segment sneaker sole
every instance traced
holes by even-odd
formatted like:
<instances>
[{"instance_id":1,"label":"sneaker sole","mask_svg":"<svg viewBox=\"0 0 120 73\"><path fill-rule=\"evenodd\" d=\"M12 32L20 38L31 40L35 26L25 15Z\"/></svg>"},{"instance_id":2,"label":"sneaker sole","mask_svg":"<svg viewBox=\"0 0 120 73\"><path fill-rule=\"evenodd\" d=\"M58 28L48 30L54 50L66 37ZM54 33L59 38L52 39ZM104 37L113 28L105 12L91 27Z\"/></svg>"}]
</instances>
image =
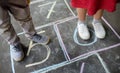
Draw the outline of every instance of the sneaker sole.
<instances>
[{"instance_id":1,"label":"sneaker sole","mask_svg":"<svg viewBox=\"0 0 120 73\"><path fill-rule=\"evenodd\" d=\"M50 42L50 38L48 38L48 39L45 43L41 43L41 44L46 45Z\"/></svg>"},{"instance_id":2,"label":"sneaker sole","mask_svg":"<svg viewBox=\"0 0 120 73\"><path fill-rule=\"evenodd\" d=\"M18 62L19 62L23 60L25 56L24 54L21 59L17 60L13 59Z\"/></svg>"}]
</instances>

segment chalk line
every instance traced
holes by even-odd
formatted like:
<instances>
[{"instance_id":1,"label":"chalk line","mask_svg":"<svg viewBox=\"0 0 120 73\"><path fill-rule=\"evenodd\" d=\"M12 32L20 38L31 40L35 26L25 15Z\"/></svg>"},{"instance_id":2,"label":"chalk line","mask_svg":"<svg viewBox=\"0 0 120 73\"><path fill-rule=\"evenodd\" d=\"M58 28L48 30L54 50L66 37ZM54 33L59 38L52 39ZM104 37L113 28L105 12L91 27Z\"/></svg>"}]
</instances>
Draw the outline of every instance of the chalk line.
<instances>
[{"instance_id":1,"label":"chalk line","mask_svg":"<svg viewBox=\"0 0 120 73\"><path fill-rule=\"evenodd\" d=\"M47 50L48 51L47 54L46 58L39 62L37 62L30 64L28 64L24 67L29 67L41 64L48 60L48 59L50 55L51 51L49 47L49 46L38 43L34 44L30 47L33 47L37 45L41 45L45 47Z\"/></svg>"},{"instance_id":2,"label":"chalk line","mask_svg":"<svg viewBox=\"0 0 120 73\"><path fill-rule=\"evenodd\" d=\"M110 25L104 17L102 17L102 20L109 26L116 36L120 39L120 35L115 31L111 25L111 23Z\"/></svg>"},{"instance_id":3,"label":"chalk line","mask_svg":"<svg viewBox=\"0 0 120 73\"><path fill-rule=\"evenodd\" d=\"M10 50L11 62L12 73L15 73L14 61L13 60L11 51Z\"/></svg>"},{"instance_id":4,"label":"chalk line","mask_svg":"<svg viewBox=\"0 0 120 73\"><path fill-rule=\"evenodd\" d=\"M94 40L92 42L84 44L79 42L78 39L77 35L78 33L77 27L76 26L73 37L75 43L81 46L89 46L95 43L96 41L97 43L97 37L94 38ZM93 32L94 36L95 36L94 31L93 31L89 29L89 30Z\"/></svg>"},{"instance_id":5,"label":"chalk line","mask_svg":"<svg viewBox=\"0 0 120 73\"><path fill-rule=\"evenodd\" d=\"M27 53L27 56L29 56L30 50L31 52L33 42L31 41L30 41Z\"/></svg>"},{"instance_id":6,"label":"chalk line","mask_svg":"<svg viewBox=\"0 0 120 73\"><path fill-rule=\"evenodd\" d=\"M47 16L47 19L49 19L52 12L55 6L57 1L55 1L52 6Z\"/></svg>"},{"instance_id":7,"label":"chalk line","mask_svg":"<svg viewBox=\"0 0 120 73\"><path fill-rule=\"evenodd\" d=\"M41 72L48 72L53 70L55 70L62 67L68 65L83 59L90 57L91 55L88 55L88 56L82 56L76 59L72 59L70 61L64 61L64 62L58 64L55 64L51 66L48 66L48 67L44 68L43 69L37 70L30 73L41 73ZM92 54L93 55L93 54Z\"/></svg>"},{"instance_id":8,"label":"chalk line","mask_svg":"<svg viewBox=\"0 0 120 73\"><path fill-rule=\"evenodd\" d=\"M38 7L40 7L52 4L55 2L49 2L41 5L38 5Z\"/></svg>"},{"instance_id":9,"label":"chalk line","mask_svg":"<svg viewBox=\"0 0 120 73\"><path fill-rule=\"evenodd\" d=\"M65 56L67 59L66 60L70 61L70 57L69 57L68 53L64 44L61 36L58 28L57 25L54 25L54 29L56 33L58 40L63 51Z\"/></svg>"},{"instance_id":10,"label":"chalk line","mask_svg":"<svg viewBox=\"0 0 120 73\"><path fill-rule=\"evenodd\" d=\"M116 44L115 44L108 47L103 48L89 52L81 55L73 59L76 59L80 57L81 56L85 56L93 54L104 51L114 48L120 46L120 43Z\"/></svg>"},{"instance_id":11,"label":"chalk line","mask_svg":"<svg viewBox=\"0 0 120 73\"><path fill-rule=\"evenodd\" d=\"M97 56L100 61L102 65L105 70L106 73L110 73L109 69L108 69L106 64L98 53L94 54L97 55Z\"/></svg>"},{"instance_id":12,"label":"chalk line","mask_svg":"<svg viewBox=\"0 0 120 73\"><path fill-rule=\"evenodd\" d=\"M66 61L61 63L50 66L47 67L42 69L31 72L31 73L35 73L48 72L52 70L54 70L62 67L73 63L80 60L85 59L91 56L97 54L95 53L105 51L119 46L120 46L120 43L114 45L104 48L103 48L99 50L92 51L81 55L70 60L71 61Z\"/></svg>"},{"instance_id":13,"label":"chalk line","mask_svg":"<svg viewBox=\"0 0 120 73\"><path fill-rule=\"evenodd\" d=\"M80 71L80 73L83 73L85 64L83 61Z\"/></svg>"},{"instance_id":14,"label":"chalk line","mask_svg":"<svg viewBox=\"0 0 120 73\"><path fill-rule=\"evenodd\" d=\"M30 41L27 53L27 55L28 57L31 49L32 49L33 41ZM44 33L46 31L41 31L39 32L37 33L39 34ZM34 44L36 44L35 42Z\"/></svg>"},{"instance_id":15,"label":"chalk line","mask_svg":"<svg viewBox=\"0 0 120 73\"><path fill-rule=\"evenodd\" d=\"M57 64L55 64L51 66L44 68L36 71L30 72L33 73L39 73L44 72L48 72L52 70L54 70L58 68L63 66L65 64L69 62L67 61Z\"/></svg>"},{"instance_id":16,"label":"chalk line","mask_svg":"<svg viewBox=\"0 0 120 73\"><path fill-rule=\"evenodd\" d=\"M53 10L52 12L54 13L57 12ZM50 11L49 9L48 11Z\"/></svg>"},{"instance_id":17,"label":"chalk line","mask_svg":"<svg viewBox=\"0 0 120 73\"><path fill-rule=\"evenodd\" d=\"M31 5L36 3L44 1L45 0L34 0L36 1L31 1L30 3Z\"/></svg>"},{"instance_id":18,"label":"chalk line","mask_svg":"<svg viewBox=\"0 0 120 73\"><path fill-rule=\"evenodd\" d=\"M64 1L65 3L68 8L73 15L74 16L76 16L72 9L70 7L67 1L65 0Z\"/></svg>"},{"instance_id":19,"label":"chalk line","mask_svg":"<svg viewBox=\"0 0 120 73\"><path fill-rule=\"evenodd\" d=\"M60 20L59 20L46 24L39 26L35 27L36 30L46 27L51 26L55 24L60 24L74 19L78 17L72 16L71 16ZM24 34L24 32L21 32L17 34L18 36Z\"/></svg>"}]
</instances>

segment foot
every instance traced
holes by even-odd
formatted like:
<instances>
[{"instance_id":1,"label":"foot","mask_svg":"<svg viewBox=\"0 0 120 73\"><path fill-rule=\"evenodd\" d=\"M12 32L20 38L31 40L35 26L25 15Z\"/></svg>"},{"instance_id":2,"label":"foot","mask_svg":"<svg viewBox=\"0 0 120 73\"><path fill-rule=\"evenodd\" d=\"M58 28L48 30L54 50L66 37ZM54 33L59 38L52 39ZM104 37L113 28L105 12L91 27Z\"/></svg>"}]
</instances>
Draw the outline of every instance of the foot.
<instances>
[{"instance_id":1,"label":"foot","mask_svg":"<svg viewBox=\"0 0 120 73\"><path fill-rule=\"evenodd\" d=\"M22 46L19 42L18 44L14 45L10 45L10 48L11 56L15 61L19 61L23 60L24 56L24 54Z\"/></svg>"},{"instance_id":2,"label":"foot","mask_svg":"<svg viewBox=\"0 0 120 73\"><path fill-rule=\"evenodd\" d=\"M49 42L49 38L47 36L36 34L34 34L31 39L33 41L41 44L45 44L44 45L48 43Z\"/></svg>"},{"instance_id":3,"label":"foot","mask_svg":"<svg viewBox=\"0 0 120 73\"><path fill-rule=\"evenodd\" d=\"M77 29L78 29L78 33L81 39L86 40L88 40L90 38L90 34L86 24L82 23L81 24L78 20Z\"/></svg>"},{"instance_id":4,"label":"foot","mask_svg":"<svg viewBox=\"0 0 120 73\"><path fill-rule=\"evenodd\" d=\"M95 23L94 20L92 23L93 25L96 37L101 39L105 38L106 33L104 28L101 22L99 22Z\"/></svg>"}]
</instances>

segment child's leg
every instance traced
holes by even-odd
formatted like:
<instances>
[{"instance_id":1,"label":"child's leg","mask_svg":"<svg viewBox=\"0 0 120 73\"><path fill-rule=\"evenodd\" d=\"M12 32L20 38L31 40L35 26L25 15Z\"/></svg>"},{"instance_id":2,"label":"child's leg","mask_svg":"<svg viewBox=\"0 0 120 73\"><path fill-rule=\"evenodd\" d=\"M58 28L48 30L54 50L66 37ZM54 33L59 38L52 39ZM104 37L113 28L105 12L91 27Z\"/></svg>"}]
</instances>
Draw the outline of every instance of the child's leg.
<instances>
[{"instance_id":1,"label":"child's leg","mask_svg":"<svg viewBox=\"0 0 120 73\"><path fill-rule=\"evenodd\" d=\"M86 16L86 14L87 10L82 8L77 8L78 17L80 21L85 22Z\"/></svg>"},{"instance_id":2,"label":"child's leg","mask_svg":"<svg viewBox=\"0 0 120 73\"><path fill-rule=\"evenodd\" d=\"M101 8L100 11L99 9L95 15L94 14L94 19L99 20L100 20L103 14L103 10Z\"/></svg>"},{"instance_id":3,"label":"child's leg","mask_svg":"<svg viewBox=\"0 0 120 73\"><path fill-rule=\"evenodd\" d=\"M99 38L101 38L101 39L105 37L106 33L104 27L103 27L101 22L101 18L103 14L103 10L101 9L99 10L98 10L96 14L94 16L93 22L92 23L95 31L95 35Z\"/></svg>"},{"instance_id":4,"label":"child's leg","mask_svg":"<svg viewBox=\"0 0 120 73\"><path fill-rule=\"evenodd\" d=\"M13 5L10 5L9 8L14 17L19 21L22 28L25 33L26 37L27 37L31 40L35 42L43 44L47 44L49 42L49 38L47 36L39 35L37 34L35 29L34 26L31 15L30 14L30 10L29 5L25 6L27 3L23 0L17 0L18 2L17 3L13 1L13 3L12 1ZM22 2L24 4L21 4ZM21 3L19 3L20 1Z\"/></svg>"},{"instance_id":5,"label":"child's leg","mask_svg":"<svg viewBox=\"0 0 120 73\"><path fill-rule=\"evenodd\" d=\"M88 30L87 25L85 23L86 18L86 14L87 10L82 8L77 8L78 18L79 19L78 22L77 27L79 36L84 40L88 40L90 38L90 34Z\"/></svg>"},{"instance_id":6,"label":"child's leg","mask_svg":"<svg viewBox=\"0 0 120 73\"><path fill-rule=\"evenodd\" d=\"M10 20L10 16L8 12L8 10L4 9L1 5L0 8L0 35L9 43L7 44L14 45L20 42L20 40L15 31L12 25L11 24Z\"/></svg>"},{"instance_id":7,"label":"child's leg","mask_svg":"<svg viewBox=\"0 0 120 73\"><path fill-rule=\"evenodd\" d=\"M20 44L20 40L15 31L12 25L11 24L10 20L10 16L7 9L4 9L4 7L0 6L0 35L10 44L10 48L11 56L15 61L20 61L24 58L24 54L22 49L23 49L21 45Z\"/></svg>"}]
</instances>

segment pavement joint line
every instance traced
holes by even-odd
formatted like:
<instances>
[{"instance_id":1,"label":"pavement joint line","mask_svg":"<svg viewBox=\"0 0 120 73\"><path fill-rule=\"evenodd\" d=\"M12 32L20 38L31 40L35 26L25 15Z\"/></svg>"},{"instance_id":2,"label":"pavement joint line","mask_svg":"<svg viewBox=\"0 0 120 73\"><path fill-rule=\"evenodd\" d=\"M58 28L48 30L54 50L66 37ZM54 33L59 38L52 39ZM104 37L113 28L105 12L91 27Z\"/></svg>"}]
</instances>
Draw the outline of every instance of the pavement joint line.
<instances>
[{"instance_id":1,"label":"pavement joint line","mask_svg":"<svg viewBox=\"0 0 120 73\"><path fill-rule=\"evenodd\" d=\"M59 68L64 66L68 65L77 61L79 61L83 59L85 59L91 56L96 54L96 53L105 51L116 47L120 46L120 43L116 44L115 44L111 46L104 48L103 48L99 50L95 50L81 55L74 58L69 61L65 61L61 63L52 65L53 66L49 66L45 68L42 68L42 69L31 72L31 73L35 73L48 72Z\"/></svg>"},{"instance_id":2,"label":"pavement joint line","mask_svg":"<svg viewBox=\"0 0 120 73\"><path fill-rule=\"evenodd\" d=\"M65 56L67 61L70 61L70 56L69 55L63 42L63 40L60 34L59 29L57 26L58 25L55 25L53 26L55 31L60 45L64 53L64 57Z\"/></svg>"},{"instance_id":3,"label":"pavement joint line","mask_svg":"<svg viewBox=\"0 0 120 73\"><path fill-rule=\"evenodd\" d=\"M85 63L83 61L81 68L80 69L80 73L83 73L85 65Z\"/></svg>"},{"instance_id":4,"label":"pavement joint line","mask_svg":"<svg viewBox=\"0 0 120 73\"><path fill-rule=\"evenodd\" d=\"M111 25L112 24L109 24L107 20L103 17L102 18L102 19L110 28L118 38L119 40L120 38L120 36Z\"/></svg>"},{"instance_id":5,"label":"pavement joint line","mask_svg":"<svg viewBox=\"0 0 120 73\"><path fill-rule=\"evenodd\" d=\"M58 1L55 1L52 6L47 16L47 19L49 19L51 14L52 13L55 6L57 2Z\"/></svg>"},{"instance_id":6,"label":"pavement joint line","mask_svg":"<svg viewBox=\"0 0 120 73\"><path fill-rule=\"evenodd\" d=\"M104 69L106 73L110 73L110 72L106 64L103 60L101 56L97 53L95 55L97 56Z\"/></svg>"},{"instance_id":7,"label":"pavement joint line","mask_svg":"<svg viewBox=\"0 0 120 73\"><path fill-rule=\"evenodd\" d=\"M45 1L43 0L34 0L36 1L32 1L31 0L30 5L35 4L39 2Z\"/></svg>"},{"instance_id":8,"label":"pavement joint line","mask_svg":"<svg viewBox=\"0 0 120 73\"><path fill-rule=\"evenodd\" d=\"M39 26L35 27L36 30L46 27L51 26L55 24L59 24L72 20L78 18L74 16L69 16L71 17L67 17L63 19L52 22L50 22L50 23ZM18 36L24 34L24 32L21 32L17 34Z\"/></svg>"}]
</instances>

